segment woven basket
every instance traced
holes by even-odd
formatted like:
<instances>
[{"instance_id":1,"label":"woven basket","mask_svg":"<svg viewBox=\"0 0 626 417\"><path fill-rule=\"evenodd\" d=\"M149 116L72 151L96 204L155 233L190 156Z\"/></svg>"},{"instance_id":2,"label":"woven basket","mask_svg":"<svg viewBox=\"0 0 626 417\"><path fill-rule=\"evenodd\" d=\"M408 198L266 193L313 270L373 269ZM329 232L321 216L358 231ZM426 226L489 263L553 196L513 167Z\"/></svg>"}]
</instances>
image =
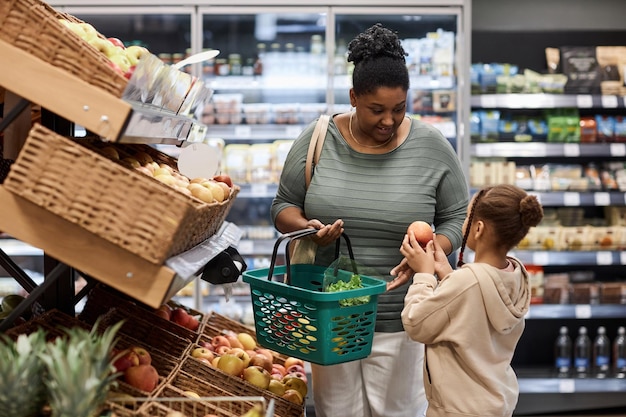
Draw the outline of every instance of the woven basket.
<instances>
[{"instance_id":1,"label":"woven basket","mask_svg":"<svg viewBox=\"0 0 626 417\"><path fill-rule=\"evenodd\" d=\"M182 363L175 376L170 380L170 384L178 379L181 373L191 375L199 380L208 381L211 385L219 387L225 391L243 396L260 396L264 397L269 401L274 399L275 405L275 415L278 417L302 417L304 410L304 405L299 405L282 398L268 390L261 389L249 383L242 378L230 375L209 365L203 363L192 357L187 357ZM197 393L202 396L203 391Z\"/></svg>"},{"instance_id":2,"label":"woven basket","mask_svg":"<svg viewBox=\"0 0 626 417\"><path fill-rule=\"evenodd\" d=\"M199 317L200 325L197 331L193 331L174 322L165 319L153 313L153 309L140 305L134 300L117 291L102 284L97 284L89 293L85 304L79 316L80 320L93 324L100 316L108 314L113 309L119 310L128 317L136 317L156 328L160 330L174 335L183 340L188 344L196 342L206 320L206 315L196 310L181 305L172 301L168 302L169 306L176 307L181 306L194 316Z\"/></svg>"},{"instance_id":3,"label":"woven basket","mask_svg":"<svg viewBox=\"0 0 626 417\"><path fill-rule=\"evenodd\" d=\"M0 5L0 39L58 68L68 72L92 85L108 92L117 97L121 97L128 81L112 68L108 58L62 24L58 19L62 18L79 23L80 20L56 11L45 2L38 0L1 0Z\"/></svg>"},{"instance_id":4,"label":"woven basket","mask_svg":"<svg viewBox=\"0 0 626 417\"><path fill-rule=\"evenodd\" d=\"M234 187L229 199L221 203L208 204L179 192L173 188L143 174L125 167L87 148L76 141L61 136L40 125L34 125L16 161L3 184L7 189L106 240L155 264L161 264L168 258L191 248L216 233L227 215L239 189Z\"/></svg>"}]
</instances>

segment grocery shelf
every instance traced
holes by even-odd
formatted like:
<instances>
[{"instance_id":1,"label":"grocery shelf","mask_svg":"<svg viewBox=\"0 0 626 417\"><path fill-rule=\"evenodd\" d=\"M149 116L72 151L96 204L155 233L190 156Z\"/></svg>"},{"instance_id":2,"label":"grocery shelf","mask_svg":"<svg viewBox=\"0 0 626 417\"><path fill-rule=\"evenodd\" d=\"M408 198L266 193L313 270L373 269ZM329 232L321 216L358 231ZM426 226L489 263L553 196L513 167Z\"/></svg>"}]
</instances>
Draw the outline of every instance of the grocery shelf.
<instances>
[{"instance_id":1,"label":"grocery shelf","mask_svg":"<svg viewBox=\"0 0 626 417\"><path fill-rule=\"evenodd\" d=\"M621 109L626 108L626 98L612 95L599 95L581 94L577 95L569 94L523 94L491 94L475 95L471 96L470 102L471 108L477 108L492 109L496 108L517 109L536 109L559 108L602 108L606 109L617 108Z\"/></svg>"},{"instance_id":2,"label":"grocery shelf","mask_svg":"<svg viewBox=\"0 0 626 417\"><path fill-rule=\"evenodd\" d=\"M607 206L622 206L626 205L626 192L616 191L576 192L578 191L540 191L528 190L528 193L536 196L543 206L571 207L590 206L596 206L600 207ZM472 194L476 192L476 189L472 189Z\"/></svg>"},{"instance_id":3,"label":"grocery shelf","mask_svg":"<svg viewBox=\"0 0 626 417\"><path fill-rule=\"evenodd\" d=\"M172 269L151 263L72 223L0 187L0 199L3 203L0 207L0 229L17 239L39 248L54 258L148 305L156 308L187 284Z\"/></svg>"},{"instance_id":4,"label":"grocery shelf","mask_svg":"<svg viewBox=\"0 0 626 417\"><path fill-rule=\"evenodd\" d=\"M307 125L301 124L255 124L237 125L233 124L225 125L214 124L207 127L206 133L208 137L219 137L228 141L245 141L256 140L261 141L287 139L294 140Z\"/></svg>"},{"instance_id":5,"label":"grocery shelf","mask_svg":"<svg viewBox=\"0 0 626 417\"><path fill-rule=\"evenodd\" d=\"M278 184L249 183L250 184L241 184L241 189L238 195L238 198L273 198L276 194L278 188Z\"/></svg>"},{"instance_id":6,"label":"grocery shelf","mask_svg":"<svg viewBox=\"0 0 626 417\"><path fill-rule=\"evenodd\" d=\"M586 265L600 266L609 265L626 265L626 251L543 251L521 250L510 251L510 255L517 257L525 264L542 265L540 266L553 265L581 266Z\"/></svg>"},{"instance_id":7,"label":"grocery shelf","mask_svg":"<svg viewBox=\"0 0 626 417\"><path fill-rule=\"evenodd\" d=\"M583 304L573 305L551 304L532 304L526 318L529 319L592 319L621 318L626 316L626 305L612 304L603 304L595 305Z\"/></svg>"},{"instance_id":8,"label":"grocery shelf","mask_svg":"<svg viewBox=\"0 0 626 417\"><path fill-rule=\"evenodd\" d=\"M497 143L475 143L471 145L471 155L477 157L537 158L538 157L626 157L626 143L552 143L530 142L523 143L519 142L499 142Z\"/></svg>"}]
</instances>

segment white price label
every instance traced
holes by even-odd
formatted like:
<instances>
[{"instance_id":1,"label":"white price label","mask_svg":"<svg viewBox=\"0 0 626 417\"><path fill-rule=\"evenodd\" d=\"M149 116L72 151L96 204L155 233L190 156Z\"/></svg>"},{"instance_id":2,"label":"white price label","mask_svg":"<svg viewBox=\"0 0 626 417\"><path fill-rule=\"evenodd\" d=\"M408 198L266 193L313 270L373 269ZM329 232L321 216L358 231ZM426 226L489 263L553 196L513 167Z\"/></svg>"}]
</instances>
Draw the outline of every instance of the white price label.
<instances>
[{"instance_id":1,"label":"white price label","mask_svg":"<svg viewBox=\"0 0 626 417\"><path fill-rule=\"evenodd\" d=\"M543 157L548 156L548 151L547 144L541 143L537 143L534 147L535 152L532 156Z\"/></svg>"},{"instance_id":2,"label":"white price label","mask_svg":"<svg viewBox=\"0 0 626 417\"><path fill-rule=\"evenodd\" d=\"M618 97L613 95L602 95L601 98L602 102L602 106L605 108L616 108L618 105Z\"/></svg>"},{"instance_id":3,"label":"white price label","mask_svg":"<svg viewBox=\"0 0 626 417\"><path fill-rule=\"evenodd\" d=\"M574 393L575 391L575 383L574 379L560 379L559 382L558 387L559 393Z\"/></svg>"},{"instance_id":4,"label":"white price label","mask_svg":"<svg viewBox=\"0 0 626 417\"><path fill-rule=\"evenodd\" d=\"M608 251L600 251L596 253L596 261L597 265L611 265L613 262L612 253Z\"/></svg>"},{"instance_id":5,"label":"white price label","mask_svg":"<svg viewBox=\"0 0 626 417\"><path fill-rule=\"evenodd\" d=\"M626 265L626 252L621 252L620 255L620 264L622 265Z\"/></svg>"},{"instance_id":6,"label":"white price label","mask_svg":"<svg viewBox=\"0 0 626 417\"><path fill-rule=\"evenodd\" d=\"M497 103L496 96L494 95L482 95L480 99L481 107L486 108L495 108L497 107Z\"/></svg>"},{"instance_id":7,"label":"white price label","mask_svg":"<svg viewBox=\"0 0 626 417\"><path fill-rule=\"evenodd\" d=\"M481 157L488 157L492 156L492 147L487 144L476 144L475 146L476 156Z\"/></svg>"},{"instance_id":8,"label":"white price label","mask_svg":"<svg viewBox=\"0 0 626 417\"><path fill-rule=\"evenodd\" d=\"M611 143L610 146L610 155L616 157L621 157L626 156L626 144L622 143Z\"/></svg>"},{"instance_id":9,"label":"white price label","mask_svg":"<svg viewBox=\"0 0 626 417\"><path fill-rule=\"evenodd\" d=\"M588 304L581 304L575 306L575 317L578 319L587 319L591 317L591 306Z\"/></svg>"},{"instance_id":10,"label":"white price label","mask_svg":"<svg viewBox=\"0 0 626 417\"><path fill-rule=\"evenodd\" d=\"M591 95L579 95L576 97L577 107L580 108L591 108L593 105L593 100Z\"/></svg>"},{"instance_id":11,"label":"white price label","mask_svg":"<svg viewBox=\"0 0 626 417\"><path fill-rule=\"evenodd\" d=\"M532 263L539 266L548 265L549 263L549 257L548 252L544 251L537 251L539 252L534 252L532 258Z\"/></svg>"},{"instance_id":12,"label":"white price label","mask_svg":"<svg viewBox=\"0 0 626 417\"><path fill-rule=\"evenodd\" d=\"M568 143L563 145L563 148L564 156L569 157L576 157L580 156L580 147L578 144L572 143Z\"/></svg>"},{"instance_id":13,"label":"white price label","mask_svg":"<svg viewBox=\"0 0 626 417\"><path fill-rule=\"evenodd\" d=\"M244 125L240 125L235 127L234 132L235 136L239 138L249 138L251 135L251 130L250 126Z\"/></svg>"},{"instance_id":14,"label":"white price label","mask_svg":"<svg viewBox=\"0 0 626 417\"><path fill-rule=\"evenodd\" d=\"M610 205L610 194L606 192L598 192L594 193L594 204L597 206L606 206Z\"/></svg>"},{"instance_id":15,"label":"white price label","mask_svg":"<svg viewBox=\"0 0 626 417\"><path fill-rule=\"evenodd\" d=\"M251 196L254 197L264 197L268 195L268 185L266 184L261 184L253 183L255 184L251 184Z\"/></svg>"},{"instance_id":16,"label":"white price label","mask_svg":"<svg viewBox=\"0 0 626 417\"><path fill-rule=\"evenodd\" d=\"M580 204L580 194L576 192L564 192L563 195L563 204L566 206L579 206Z\"/></svg>"}]
</instances>

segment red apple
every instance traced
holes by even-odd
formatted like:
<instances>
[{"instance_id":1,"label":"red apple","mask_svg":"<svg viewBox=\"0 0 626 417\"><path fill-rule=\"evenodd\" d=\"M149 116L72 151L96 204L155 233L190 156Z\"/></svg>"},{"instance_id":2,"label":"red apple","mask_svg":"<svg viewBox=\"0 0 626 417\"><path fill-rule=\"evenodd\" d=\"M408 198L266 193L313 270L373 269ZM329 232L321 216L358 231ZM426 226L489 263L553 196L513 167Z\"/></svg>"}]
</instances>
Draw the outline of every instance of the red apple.
<instances>
[{"instance_id":1,"label":"red apple","mask_svg":"<svg viewBox=\"0 0 626 417\"><path fill-rule=\"evenodd\" d=\"M129 349L137 355L139 362L140 366L142 364L151 364L151 356L147 349L144 348L139 346L133 346Z\"/></svg>"},{"instance_id":2,"label":"red apple","mask_svg":"<svg viewBox=\"0 0 626 417\"><path fill-rule=\"evenodd\" d=\"M287 369L293 365L296 364L298 364L304 367L304 362L302 359L294 357L289 357L286 359L285 360L283 365L285 369Z\"/></svg>"},{"instance_id":3,"label":"red apple","mask_svg":"<svg viewBox=\"0 0 626 417\"><path fill-rule=\"evenodd\" d=\"M124 376L125 382L138 389L147 392L152 392L157 387L159 375L156 369L151 365L138 365L129 368L125 371Z\"/></svg>"},{"instance_id":4,"label":"red apple","mask_svg":"<svg viewBox=\"0 0 626 417\"><path fill-rule=\"evenodd\" d=\"M224 336L222 335L216 335L211 339L211 343L214 347L225 346L231 347L229 340Z\"/></svg>"},{"instance_id":5,"label":"red apple","mask_svg":"<svg viewBox=\"0 0 626 417\"><path fill-rule=\"evenodd\" d=\"M191 317L187 312L186 310L180 307L178 307L172 310L171 318L171 322L172 321L184 327L187 327L188 322Z\"/></svg>"},{"instance_id":6,"label":"red apple","mask_svg":"<svg viewBox=\"0 0 626 417\"><path fill-rule=\"evenodd\" d=\"M199 320L195 318L196 317L190 315L186 325L187 326L184 326L193 331L196 331L199 327Z\"/></svg>"},{"instance_id":7,"label":"red apple","mask_svg":"<svg viewBox=\"0 0 626 417\"><path fill-rule=\"evenodd\" d=\"M305 373L305 369L304 366L298 363L295 363L289 366L290 367L285 368L287 374L294 372L298 372Z\"/></svg>"},{"instance_id":8,"label":"red apple","mask_svg":"<svg viewBox=\"0 0 626 417\"><path fill-rule=\"evenodd\" d=\"M117 46L125 49L125 46L123 42L118 38L113 37L109 37L108 40L110 42L115 46Z\"/></svg>"},{"instance_id":9,"label":"red apple","mask_svg":"<svg viewBox=\"0 0 626 417\"><path fill-rule=\"evenodd\" d=\"M433 231L431 225L423 221L415 221L410 224L407 230L407 234L413 233L416 239L420 246L424 247L432 240L434 236Z\"/></svg>"},{"instance_id":10,"label":"red apple","mask_svg":"<svg viewBox=\"0 0 626 417\"><path fill-rule=\"evenodd\" d=\"M113 363L117 373L118 372L125 372L129 368L140 364L140 359L136 353L129 349L125 349L120 352L116 354L116 358Z\"/></svg>"},{"instance_id":11,"label":"red apple","mask_svg":"<svg viewBox=\"0 0 626 417\"><path fill-rule=\"evenodd\" d=\"M232 188L233 184L231 177L227 174L217 174L219 175L215 175L213 178L215 181L222 182L226 183L230 188L231 186Z\"/></svg>"},{"instance_id":12,"label":"red apple","mask_svg":"<svg viewBox=\"0 0 626 417\"><path fill-rule=\"evenodd\" d=\"M171 320L172 310L172 309L169 305L165 304L164 304L159 307L159 308L155 310L155 314L167 320Z\"/></svg>"}]
</instances>

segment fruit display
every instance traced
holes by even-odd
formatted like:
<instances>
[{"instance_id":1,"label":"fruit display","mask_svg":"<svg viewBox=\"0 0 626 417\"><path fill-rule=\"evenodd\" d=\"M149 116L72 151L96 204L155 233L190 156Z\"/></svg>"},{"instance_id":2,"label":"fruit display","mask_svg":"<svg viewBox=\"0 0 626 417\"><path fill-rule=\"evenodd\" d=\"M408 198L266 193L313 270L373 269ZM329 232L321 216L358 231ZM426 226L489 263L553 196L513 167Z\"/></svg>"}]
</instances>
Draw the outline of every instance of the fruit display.
<instances>
[{"instance_id":1,"label":"fruit display","mask_svg":"<svg viewBox=\"0 0 626 417\"><path fill-rule=\"evenodd\" d=\"M131 45L126 47L122 41L113 37L106 38L101 34L89 23L72 21L64 18L59 18L60 22L71 31L97 50L105 55L110 61L111 67L126 78L130 79L141 57L149 53L146 47L135 45Z\"/></svg>"}]
</instances>

